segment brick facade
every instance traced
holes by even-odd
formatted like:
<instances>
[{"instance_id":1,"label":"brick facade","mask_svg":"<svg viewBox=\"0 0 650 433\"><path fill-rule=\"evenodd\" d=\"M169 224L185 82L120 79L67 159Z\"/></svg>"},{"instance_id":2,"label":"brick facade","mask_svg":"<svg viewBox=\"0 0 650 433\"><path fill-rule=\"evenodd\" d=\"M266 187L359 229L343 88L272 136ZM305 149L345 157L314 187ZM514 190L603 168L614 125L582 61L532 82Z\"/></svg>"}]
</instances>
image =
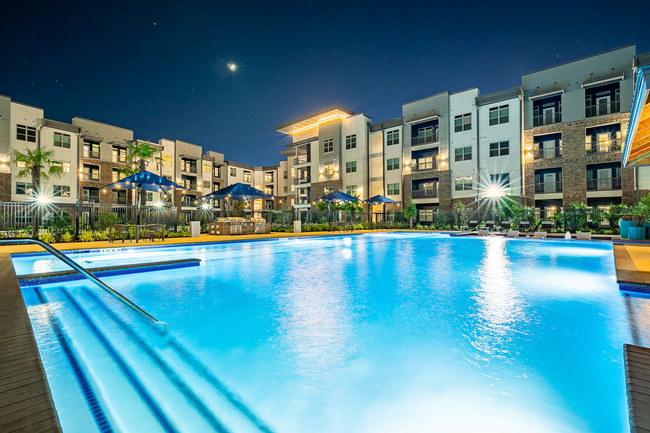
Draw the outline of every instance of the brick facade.
<instances>
[{"instance_id":1,"label":"brick facade","mask_svg":"<svg viewBox=\"0 0 650 433\"><path fill-rule=\"evenodd\" d=\"M403 207L407 205L412 193L412 180L432 178L438 178L438 204L439 210L444 211L451 210L451 172L448 170L425 170L403 175L402 186Z\"/></svg>"},{"instance_id":2,"label":"brick facade","mask_svg":"<svg viewBox=\"0 0 650 433\"><path fill-rule=\"evenodd\" d=\"M12 183L11 173L0 173L0 201L11 201Z\"/></svg>"},{"instance_id":3,"label":"brick facade","mask_svg":"<svg viewBox=\"0 0 650 433\"><path fill-rule=\"evenodd\" d=\"M340 191L342 183L341 180L330 180L332 181L317 182L311 184L311 198L313 203L321 197L325 195L324 188L332 188L332 191ZM312 210L316 210L316 206L313 204L311 206Z\"/></svg>"}]
</instances>

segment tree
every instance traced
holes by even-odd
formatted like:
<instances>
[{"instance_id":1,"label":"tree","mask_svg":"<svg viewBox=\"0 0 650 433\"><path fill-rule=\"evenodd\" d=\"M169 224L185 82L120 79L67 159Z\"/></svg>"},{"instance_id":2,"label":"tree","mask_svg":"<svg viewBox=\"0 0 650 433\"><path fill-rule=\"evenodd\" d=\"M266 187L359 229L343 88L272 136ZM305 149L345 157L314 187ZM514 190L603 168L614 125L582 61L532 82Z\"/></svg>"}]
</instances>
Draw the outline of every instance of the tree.
<instances>
[{"instance_id":1,"label":"tree","mask_svg":"<svg viewBox=\"0 0 650 433\"><path fill-rule=\"evenodd\" d=\"M412 219L417 216L417 209L416 205L411 198L409 201L403 212L405 218L409 220L410 228L412 228Z\"/></svg>"},{"instance_id":2,"label":"tree","mask_svg":"<svg viewBox=\"0 0 650 433\"><path fill-rule=\"evenodd\" d=\"M46 179L52 176L61 176L63 172L63 166L57 161L53 160L54 150L43 148L39 146L35 149L26 149L25 153L15 150L12 152L11 159L20 169L18 173L18 177L31 177L33 198L37 198L41 193L41 177ZM32 214L32 221L33 237L37 238L39 233L39 211L38 207L34 207Z\"/></svg>"},{"instance_id":3,"label":"tree","mask_svg":"<svg viewBox=\"0 0 650 433\"><path fill-rule=\"evenodd\" d=\"M150 143L143 141L130 141L128 144L129 149L126 159L127 167L119 170L127 176L146 170L148 164L153 161L158 169L162 163L162 158L159 156L160 150L156 148ZM145 191L140 189L138 199L139 203L146 203ZM137 217L137 223L140 224L140 213L142 209L140 207Z\"/></svg>"}]
</instances>

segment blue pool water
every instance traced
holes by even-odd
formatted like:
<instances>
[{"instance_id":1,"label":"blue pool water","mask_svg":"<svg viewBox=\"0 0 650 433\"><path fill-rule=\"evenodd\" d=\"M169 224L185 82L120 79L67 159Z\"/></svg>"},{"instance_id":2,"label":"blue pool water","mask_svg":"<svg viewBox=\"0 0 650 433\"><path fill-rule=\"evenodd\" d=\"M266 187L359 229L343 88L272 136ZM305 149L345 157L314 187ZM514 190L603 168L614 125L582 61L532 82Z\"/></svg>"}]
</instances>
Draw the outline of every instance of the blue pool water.
<instances>
[{"instance_id":1,"label":"blue pool water","mask_svg":"<svg viewBox=\"0 0 650 433\"><path fill-rule=\"evenodd\" d=\"M377 234L330 238L311 238L196 246L114 250L69 255L89 267L182 258L201 258L200 267L109 277L103 280L159 319L171 323L171 335L163 339L115 300L82 280L23 289L64 432L98 431L98 412L117 431L430 432L629 432L622 351L623 343L650 344L649 301L644 297L622 295L616 285L611 243L459 237L431 234ZM14 265L19 275L66 269L47 256L14 256ZM84 376L97 401L94 411L77 383ZM71 357L80 363L76 370L69 365ZM70 346L68 356L61 344Z\"/></svg>"}]
</instances>

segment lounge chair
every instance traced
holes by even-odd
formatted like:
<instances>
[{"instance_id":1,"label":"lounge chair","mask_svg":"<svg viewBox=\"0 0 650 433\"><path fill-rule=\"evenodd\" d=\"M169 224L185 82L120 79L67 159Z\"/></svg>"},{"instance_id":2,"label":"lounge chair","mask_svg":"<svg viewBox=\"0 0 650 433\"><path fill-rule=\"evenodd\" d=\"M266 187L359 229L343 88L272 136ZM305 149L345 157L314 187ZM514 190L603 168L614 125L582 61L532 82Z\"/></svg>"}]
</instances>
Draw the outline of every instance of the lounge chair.
<instances>
[{"instance_id":1,"label":"lounge chair","mask_svg":"<svg viewBox=\"0 0 650 433\"><path fill-rule=\"evenodd\" d=\"M147 232L146 233L148 238L153 242L156 237L159 237L163 242L165 239L165 230L163 225L161 224L151 224L146 227Z\"/></svg>"},{"instance_id":2,"label":"lounge chair","mask_svg":"<svg viewBox=\"0 0 650 433\"><path fill-rule=\"evenodd\" d=\"M519 222L519 227L522 231L527 232L530 228L530 222L526 220Z\"/></svg>"},{"instance_id":3,"label":"lounge chair","mask_svg":"<svg viewBox=\"0 0 650 433\"><path fill-rule=\"evenodd\" d=\"M591 236L592 236L591 232L579 232L577 233L576 234L576 240L591 240Z\"/></svg>"},{"instance_id":4,"label":"lounge chair","mask_svg":"<svg viewBox=\"0 0 650 433\"><path fill-rule=\"evenodd\" d=\"M470 220L468 223L468 228L469 230L473 230L477 228L479 224L478 220Z\"/></svg>"},{"instance_id":5,"label":"lounge chair","mask_svg":"<svg viewBox=\"0 0 650 433\"><path fill-rule=\"evenodd\" d=\"M519 231L514 230L508 230L506 236L506 237L511 238L515 238L519 237Z\"/></svg>"},{"instance_id":6,"label":"lounge chair","mask_svg":"<svg viewBox=\"0 0 650 433\"><path fill-rule=\"evenodd\" d=\"M489 234L489 230L485 229L479 229L478 232L478 236L488 236Z\"/></svg>"},{"instance_id":7,"label":"lounge chair","mask_svg":"<svg viewBox=\"0 0 650 433\"><path fill-rule=\"evenodd\" d=\"M500 224L500 229L506 231L510 230L512 224L511 221L502 221Z\"/></svg>"},{"instance_id":8,"label":"lounge chair","mask_svg":"<svg viewBox=\"0 0 650 433\"><path fill-rule=\"evenodd\" d=\"M554 221L544 220L542 221L541 222L540 229L543 231L548 231L554 228Z\"/></svg>"},{"instance_id":9,"label":"lounge chair","mask_svg":"<svg viewBox=\"0 0 650 433\"><path fill-rule=\"evenodd\" d=\"M122 238L122 242L123 244L127 236L132 241L130 229L127 225L119 224L111 226L109 233L109 242L113 242L118 236Z\"/></svg>"},{"instance_id":10,"label":"lounge chair","mask_svg":"<svg viewBox=\"0 0 650 433\"><path fill-rule=\"evenodd\" d=\"M495 229L494 228L495 226L495 222L492 220L490 220L485 222L485 227L489 230Z\"/></svg>"},{"instance_id":11,"label":"lounge chair","mask_svg":"<svg viewBox=\"0 0 650 433\"><path fill-rule=\"evenodd\" d=\"M538 239L546 239L547 236L547 232L545 231L535 231L533 237L533 238Z\"/></svg>"}]
</instances>

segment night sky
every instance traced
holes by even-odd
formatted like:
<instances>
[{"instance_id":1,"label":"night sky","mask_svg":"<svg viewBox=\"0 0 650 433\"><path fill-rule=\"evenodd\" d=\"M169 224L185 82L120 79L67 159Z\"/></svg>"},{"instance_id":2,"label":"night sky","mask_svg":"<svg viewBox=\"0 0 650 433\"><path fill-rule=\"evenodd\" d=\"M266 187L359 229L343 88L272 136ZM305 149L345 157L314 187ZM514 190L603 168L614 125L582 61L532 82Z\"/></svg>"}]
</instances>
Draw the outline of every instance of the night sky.
<instances>
[{"instance_id":1,"label":"night sky","mask_svg":"<svg viewBox=\"0 0 650 433\"><path fill-rule=\"evenodd\" d=\"M649 2L514 2L510 6L505 2L402 2L308 1L288 1L134 2L13 2L3 5L0 15L1 42L0 92L17 101L45 108L45 117L69 123L74 115L133 129L136 138L154 141L163 138L183 140L225 153L226 159L256 165L277 164L287 137L274 131L276 125L331 104L339 104L372 117L374 123L401 115L401 104L446 90L455 91L477 86L483 94L519 85L521 74L623 45L637 44L637 53L650 52ZM238 66L234 73L226 66L232 62Z\"/></svg>"}]
</instances>

